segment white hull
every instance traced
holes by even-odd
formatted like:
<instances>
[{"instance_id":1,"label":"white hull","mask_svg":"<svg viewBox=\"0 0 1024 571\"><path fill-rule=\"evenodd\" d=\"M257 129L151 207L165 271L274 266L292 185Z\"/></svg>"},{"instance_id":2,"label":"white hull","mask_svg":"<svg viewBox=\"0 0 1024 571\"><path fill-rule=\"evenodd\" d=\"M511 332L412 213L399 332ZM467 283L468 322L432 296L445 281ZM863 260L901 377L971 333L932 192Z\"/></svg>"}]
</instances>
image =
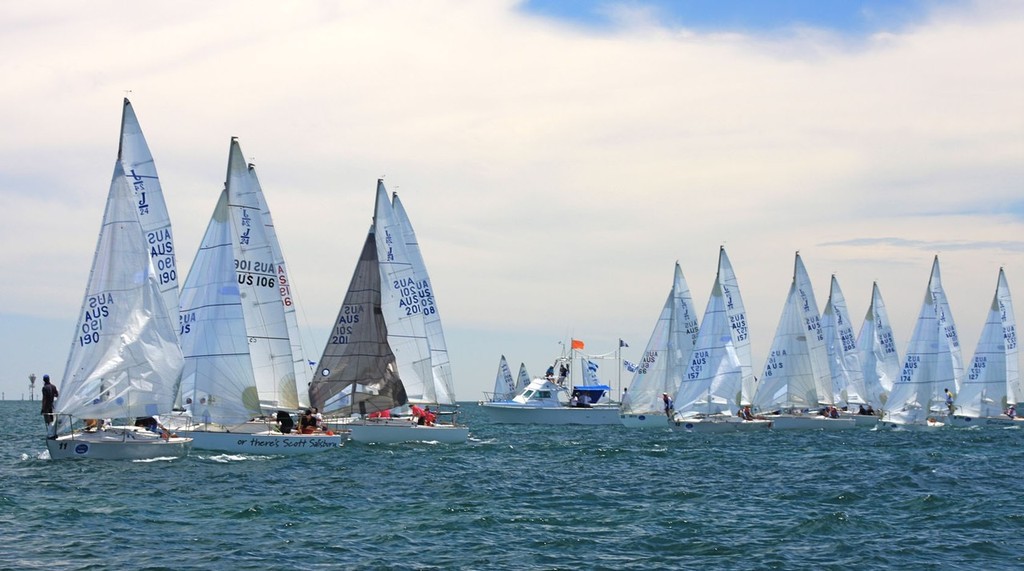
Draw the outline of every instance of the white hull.
<instances>
[{"instance_id":1,"label":"white hull","mask_svg":"<svg viewBox=\"0 0 1024 571\"><path fill-rule=\"evenodd\" d=\"M878 416L874 415L844 414L840 417L852 419L858 428L870 428L875 426L880 420Z\"/></svg>"},{"instance_id":2,"label":"white hull","mask_svg":"<svg viewBox=\"0 0 1024 571\"><path fill-rule=\"evenodd\" d=\"M143 434L136 431L118 431L79 432L45 440L51 459L88 458L111 460L135 460L184 457L188 452L192 439L181 437L161 438L155 434Z\"/></svg>"},{"instance_id":3,"label":"white hull","mask_svg":"<svg viewBox=\"0 0 1024 571\"><path fill-rule=\"evenodd\" d=\"M491 422L511 424L584 425L621 425L618 407L614 405L586 407L552 406L546 406L536 407L527 405L502 403L481 403L481 407Z\"/></svg>"},{"instance_id":4,"label":"white hull","mask_svg":"<svg viewBox=\"0 0 1024 571\"><path fill-rule=\"evenodd\" d=\"M449 444L465 443L468 438L468 427L453 425L436 425L430 426L414 424L406 420L385 419L356 422L344 426L350 433L350 437L353 441L363 443L388 444L410 442L437 442Z\"/></svg>"},{"instance_id":5,"label":"white hull","mask_svg":"<svg viewBox=\"0 0 1024 571\"><path fill-rule=\"evenodd\" d=\"M633 413L620 413L619 418L621 424L629 428L654 429L667 429L670 425L670 421L663 413L657 412L643 414Z\"/></svg>"},{"instance_id":6,"label":"white hull","mask_svg":"<svg viewBox=\"0 0 1024 571\"><path fill-rule=\"evenodd\" d=\"M292 433L264 432L257 433L204 431L198 430L180 430L178 434L193 439L192 448L197 449L249 454L292 455L308 454L335 449L342 445L342 435L311 434L309 435Z\"/></svg>"},{"instance_id":7,"label":"white hull","mask_svg":"<svg viewBox=\"0 0 1024 571\"><path fill-rule=\"evenodd\" d=\"M766 418L772 422L772 428L780 430L827 430L829 431L855 429L856 425L855 421L851 418L830 418L818 415L767 415Z\"/></svg>"},{"instance_id":8,"label":"white hull","mask_svg":"<svg viewBox=\"0 0 1024 571\"><path fill-rule=\"evenodd\" d=\"M996 417L973 417L961 415L956 415L946 419L951 426L958 428L967 428L975 426L990 427L1001 427L1024 426L1024 418L1018 417L1012 419L1004 415Z\"/></svg>"},{"instance_id":9,"label":"white hull","mask_svg":"<svg viewBox=\"0 0 1024 571\"><path fill-rule=\"evenodd\" d=\"M772 421L759 419L751 420L742 420L738 418L705 418L683 419L677 420L672 423L673 430L685 432L702 433L719 433L760 430L772 428Z\"/></svg>"}]
</instances>

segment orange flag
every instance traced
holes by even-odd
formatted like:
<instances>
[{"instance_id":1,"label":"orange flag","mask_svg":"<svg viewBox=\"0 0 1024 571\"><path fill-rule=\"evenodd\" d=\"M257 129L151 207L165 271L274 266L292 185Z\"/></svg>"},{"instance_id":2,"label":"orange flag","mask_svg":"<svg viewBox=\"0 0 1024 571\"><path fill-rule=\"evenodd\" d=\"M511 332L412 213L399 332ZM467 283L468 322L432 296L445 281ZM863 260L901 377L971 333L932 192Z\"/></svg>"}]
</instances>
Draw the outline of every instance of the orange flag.
<instances>
[{"instance_id":1,"label":"orange flag","mask_svg":"<svg viewBox=\"0 0 1024 571\"><path fill-rule=\"evenodd\" d=\"M575 350L583 350L584 348L584 342L580 340L575 339L571 339L571 348Z\"/></svg>"}]
</instances>

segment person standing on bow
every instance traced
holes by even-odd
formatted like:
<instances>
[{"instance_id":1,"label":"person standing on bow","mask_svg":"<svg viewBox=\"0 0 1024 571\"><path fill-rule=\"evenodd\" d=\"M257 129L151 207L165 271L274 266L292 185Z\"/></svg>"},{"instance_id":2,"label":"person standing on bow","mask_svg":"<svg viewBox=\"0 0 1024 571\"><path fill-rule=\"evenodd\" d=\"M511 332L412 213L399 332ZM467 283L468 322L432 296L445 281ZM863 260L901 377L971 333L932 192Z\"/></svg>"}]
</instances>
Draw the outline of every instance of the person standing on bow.
<instances>
[{"instance_id":1,"label":"person standing on bow","mask_svg":"<svg viewBox=\"0 0 1024 571\"><path fill-rule=\"evenodd\" d=\"M50 426L54 425L55 432L55 415L53 414L54 406L54 401L59 397L59 391L51 382L48 374L44 374L43 379L43 386L41 390L42 396L42 405L41 412L48 430L48 435L51 435Z\"/></svg>"}]
</instances>

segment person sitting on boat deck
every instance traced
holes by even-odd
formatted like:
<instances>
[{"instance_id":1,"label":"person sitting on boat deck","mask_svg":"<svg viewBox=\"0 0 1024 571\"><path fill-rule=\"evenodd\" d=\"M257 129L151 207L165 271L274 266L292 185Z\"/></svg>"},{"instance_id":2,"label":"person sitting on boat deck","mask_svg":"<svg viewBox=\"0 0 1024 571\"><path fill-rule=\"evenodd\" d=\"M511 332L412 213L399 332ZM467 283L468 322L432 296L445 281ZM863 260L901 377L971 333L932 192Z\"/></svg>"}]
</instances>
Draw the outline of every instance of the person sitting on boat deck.
<instances>
[{"instance_id":1,"label":"person sitting on boat deck","mask_svg":"<svg viewBox=\"0 0 1024 571\"><path fill-rule=\"evenodd\" d=\"M753 420L754 418L752 414L750 406L745 406L738 411L738 415L741 419L746 420Z\"/></svg>"},{"instance_id":2,"label":"person sitting on boat deck","mask_svg":"<svg viewBox=\"0 0 1024 571\"><path fill-rule=\"evenodd\" d=\"M313 434L316 429L316 420L312 413L312 410L307 408L303 414L299 421L299 432L303 434Z\"/></svg>"},{"instance_id":3,"label":"person sitting on boat deck","mask_svg":"<svg viewBox=\"0 0 1024 571\"><path fill-rule=\"evenodd\" d=\"M834 406L830 406L829 408L828 406L828 413L829 418L837 419L840 417L838 409Z\"/></svg>"},{"instance_id":4,"label":"person sitting on boat deck","mask_svg":"<svg viewBox=\"0 0 1024 571\"><path fill-rule=\"evenodd\" d=\"M323 416L315 406L312 410L313 410L313 415L316 421L316 427L321 430L325 428Z\"/></svg>"},{"instance_id":5,"label":"person sitting on boat deck","mask_svg":"<svg viewBox=\"0 0 1024 571\"><path fill-rule=\"evenodd\" d=\"M426 413L422 408L417 405L412 404L414 405L410 405L410 414L417 425L424 425L426 422Z\"/></svg>"},{"instance_id":6,"label":"person sitting on boat deck","mask_svg":"<svg viewBox=\"0 0 1024 571\"><path fill-rule=\"evenodd\" d=\"M578 398L577 395L573 394L570 400L570 406L573 407L578 407L580 403Z\"/></svg>"},{"instance_id":7,"label":"person sitting on boat deck","mask_svg":"<svg viewBox=\"0 0 1024 571\"><path fill-rule=\"evenodd\" d=\"M150 416L151 417L138 417L135 422L135 426L143 428L152 432L159 432L160 427L159 424L155 418Z\"/></svg>"},{"instance_id":8,"label":"person sitting on boat deck","mask_svg":"<svg viewBox=\"0 0 1024 571\"><path fill-rule=\"evenodd\" d=\"M1010 419L1014 419L1016 415L1016 408L1015 404L1011 404L1008 408L1005 413Z\"/></svg>"},{"instance_id":9,"label":"person sitting on boat deck","mask_svg":"<svg viewBox=\"0 0 1024 571\"><path fill-rule=\"evenodd\" d=\"M279 409L276 413L276 420L279 429L282 434L290 434L294 428L294 422L291 416L288 412Z\"/></svg>"},{"instance_id":10,"label":"person sitting on boat deck","mask_svg":"<svg viewBox=\"0 0 1024 571\"><path fill-rule=\"evenodd\" d=\"M552 366L549 366L545 373L545 378L550 381L554 379L554 365L550 365Z\"/></svg>"},{"instance_id":11,"label":"person sitting on boat deck","mask_svg":"<svg viewBox=\"0 0 1024 571\"><path fill-rule=\"evenodd\" d=\"M950 414L954 414L954 395L950 392L948 388L945 388L944 391L946 396L945 400L945 404L947 405Z\"/></svg>"},{"instance_id":12,"label":"person sitting on boat deck","mask_svg":"<svg viewBox=\"0 0 1024 571\"><path fill-rule=\"evenodd\" d=\"M427 426L433 426L435 422L436 418L436 414L430 410L429 405L425 407L423 413L423 417L424 422L420 424L424 424Z\"/></svg>"},{"instance_id":13,"label":"person sitting on boat deck","mask_svg":"<svg viewBox=\"0 0 1024 571\"><path fill-rule=\"evenodd\" d=\"M103 427L104 423L103 419L84 419L84 429L89 432L95 432L99 430Z\"/></svg>"},{"instance_id":14,"label":"person sitting on boat deck","mask_svg":"<svg viewBox=\"0 0 1024 571\"><path fill-rule=\"evenodd\" d=\"M664 406L664 409L666 416L671 418L674 407L673 402L671 398L667 393L662 393L662 398Z\"/></svg>"}]
</instances>

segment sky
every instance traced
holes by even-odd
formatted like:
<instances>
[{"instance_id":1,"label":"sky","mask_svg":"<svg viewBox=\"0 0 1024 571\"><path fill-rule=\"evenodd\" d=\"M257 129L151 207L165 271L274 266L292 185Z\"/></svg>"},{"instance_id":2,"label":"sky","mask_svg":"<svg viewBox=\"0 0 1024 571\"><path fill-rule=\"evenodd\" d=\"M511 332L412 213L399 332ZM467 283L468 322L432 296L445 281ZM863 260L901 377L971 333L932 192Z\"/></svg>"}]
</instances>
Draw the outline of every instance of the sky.
<instances>
[{"instance_id":1,"label":"sky","mask_svg":"<svg viewBox=\"0 0 1024 571\"><path fill-rule=\"evenodd\" d=\"M592 354L612 353L623 338L623 358L637 361L661 310L678 260L701 312L711 289L720 245L730 254L748 312L756 372L763 367L792 277L794 252L799 251L824 309L831 275L837 275L858 330L877 280L903 354L922 302L933 257L937 255L966 359L973 353L1002 266L1016 298L1024 300L1024 4L1007 1L568 1L174 2L0 2L0 262L8 271L0 286L0 390L6 399L28 397L28 374L62 378L115 161L122 97L130 97L155 158L173 224L180 275L185 276L221 189L232 135L258 170L290 270L310 359L318 359L347 287L371 218L377 177L399 193L416 229L446 331L459 400L476 401L492 388L501 355L539 375L574 337ZM612 361L601 361L600 376L617 388L630 380Z\"/></svg>"}]
</instances>

